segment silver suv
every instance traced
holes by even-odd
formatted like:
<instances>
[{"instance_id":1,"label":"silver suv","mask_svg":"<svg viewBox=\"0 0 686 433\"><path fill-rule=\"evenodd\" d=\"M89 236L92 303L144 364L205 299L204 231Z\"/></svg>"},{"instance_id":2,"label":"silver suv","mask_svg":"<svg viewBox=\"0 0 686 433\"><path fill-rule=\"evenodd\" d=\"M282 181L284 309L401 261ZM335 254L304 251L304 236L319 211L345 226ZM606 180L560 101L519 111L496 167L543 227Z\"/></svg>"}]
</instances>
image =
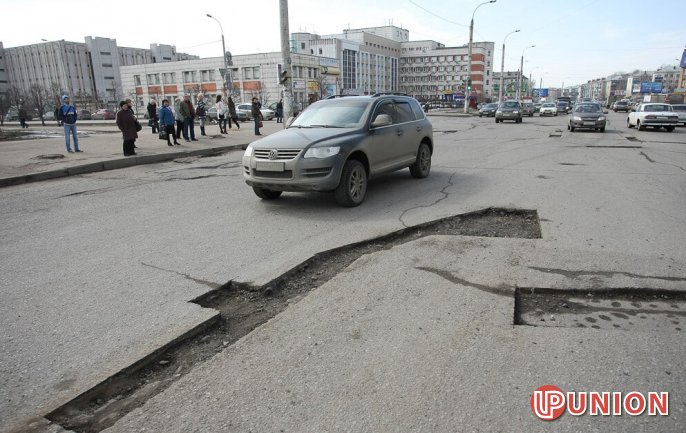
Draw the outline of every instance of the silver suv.
<instances>
[{"instance_id":1,"label":"silver suv","mask_svg":"<svg viewBox=\"0 0 686 433\"><path fill-rule=\"evenodd\" d=\"M288 128L254 142L248 146L242 159L246 183L252 187L257 196L265 200L277 199L284 191L333 191L338 203L344 206L357 206L365 199L368 178L408 167L413 177L423 178L429 175L433 150L433 134L432 125L415 99L404 95L394 94L377 94L370 96L336 96L312 104L297 117Z\"/></svg>"}]
</instances>

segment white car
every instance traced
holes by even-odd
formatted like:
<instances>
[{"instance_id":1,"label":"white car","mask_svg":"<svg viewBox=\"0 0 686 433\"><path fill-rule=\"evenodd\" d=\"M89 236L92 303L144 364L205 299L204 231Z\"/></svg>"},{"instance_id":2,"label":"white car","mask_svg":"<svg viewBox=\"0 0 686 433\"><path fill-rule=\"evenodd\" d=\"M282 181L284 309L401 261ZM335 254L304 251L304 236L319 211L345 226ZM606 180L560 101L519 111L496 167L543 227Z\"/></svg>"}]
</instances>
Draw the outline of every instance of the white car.
<instances>
[{"instance_id":1,"label":"white car","mask_svg":"<svg viewBox=\"0 0 686 433\"><path fill-rule=\"evenodd\" d=\"M672 104L672 107L674 111L679 117L679 123L683 125L684 126L686 126L686 104Z\"/></svg>"},{"instance_id":2,"label":"white car","mask_svg":"<svg viewBox=\"0 0 686 433\"><path fill-rule=\"evenodd\" d=\"M244 112L249 120L252 120L252 104L237 104L236 109L237 113ZM260 110L262 114L263 120L272 120L275 116L275 112L268 108L262 107ZM240 114L239 117L240 119Z\"/></svg>"},{"instance_id":3,"label":"white car","mask_svg":"<svg viewBox=\"0 0 686 433\"><path fill-rule=\"evenodd\" d=\"M549 102L551 103L543 103L541 106L539 113L540 116L557 116L557 107L555 103Z\"/></svg>"},{"instance_id":4,"label":"white car","mask_svg":"<svg viewBox=\"0 0 686 433\"><path fill-rule=\"evenodd\" d=\"M671 104L661 103L641 103L634 111L629 113L627 120L627 127L630 128L636 127L640 130L644 130L649 126L659 129L663 127L669 132L673 131L675 127L679 125L679 118L678 114L674 112Z\"/></svg>"}]
</instances>

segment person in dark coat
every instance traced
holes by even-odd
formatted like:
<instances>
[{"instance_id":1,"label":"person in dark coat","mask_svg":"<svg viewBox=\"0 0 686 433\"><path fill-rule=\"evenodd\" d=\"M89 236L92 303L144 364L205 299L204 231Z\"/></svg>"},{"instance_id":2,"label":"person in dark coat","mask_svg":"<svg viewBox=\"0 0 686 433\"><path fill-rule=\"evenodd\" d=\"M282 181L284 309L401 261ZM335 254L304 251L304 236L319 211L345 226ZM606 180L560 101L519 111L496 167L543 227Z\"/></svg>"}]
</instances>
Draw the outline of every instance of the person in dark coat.
<instances>
[{"instance_id":1,"label":"person in dark coat","mask_svg":"<svg viewBox=\"0 0 686 433\"><path fill-rule=\"evenodd\" d=\"M174 129L175 121L174 115L172 109L171 109L169 100L165 99L162 102L162 107L160 110L160 126L167 134L167 144L172 147L171 139L173 136L174 140L174 144L181 145L177 140Z\"/></svg>"},{"instance_id":2,"label":"person in dark coat","mask_svg":"<svg viewBox=\"0 0 686 433\"><path fill-rule=\"evenodd\" d=\"M150 101L147 107L148 116L150 124L152 128L152 134L158 133L159 129L159 118L157 112L157 108L156 101L153 97Z\"/></svg>"},{"instance_id":3,"label":"person in dark coat","mask_svg":"<svg viewBox=\"0 0 686 433\"><path fill-rule=\"evenodd\" d=\"M18 111L18 115L19 119L22 129L27 128L29 127L26 123L27 116L27 112L24 107L20 107Z\"/></svg>"},{"instance_id":4,"label":"person in dark coat","mask_svg":"<svg viewBox=\"0 0 686 433\"><path fill-rule=\"evenodd\" d=\"M276 105L276 115L277 123L283 123L283 104L282 100L279 100Z\"/></svg>"},{"instance_id":5,"label":"person in dark coat","mask_svg":"<svg viewBox=\"0 0 686 433\"><path fill-rule=\"evenodd\" d=\"M193 141L198 141L195 137L194 124L194 120L196 115L194 106L191 101L190 95L185 95L183 100L180 105L180 112L183 118L183 135L186 142Z\"/></svg>"},{"instance_id":6,"label":"person in dark coat","mask_svg":"<svg viewBox=\"0 0 686 433\"><path fill-rule=\"evenodd\" d=\"M240 129L240 125L238 121L235 104L231 97L229 95L227 103L228 110L227 117L228 121L229 129L231 129L231 119L235 123L238 129Z\"/></svg>"},{"instance_id":7,"label":"person in dark coat","mask_svg":"<svg viewBox=\"0 0 686 433\"><path fill-rule=\"evenodd\" d=\"M252 100L252 105L251 110L252 116L254 120L254 131L256 136L262 135L259 128L262 121L262 115L260 109L261 105L255 96Z\"/></svg>"},{"instance_id":8,"label":"person in dark coat","mask_svg":"<svg viewBox=\"0 0 686 433\"><path fill-rule=\"evenodd\" d=\"M117 113L116 118L116 123L118 127L122 132L123 138L123 150L124 156L131 156L136 155L135 148L135 141L138 137L137 132L137 120L133 114L133 112L129 107L127 101L120 101L120 109Z\"/></svg>"}]
</instances>

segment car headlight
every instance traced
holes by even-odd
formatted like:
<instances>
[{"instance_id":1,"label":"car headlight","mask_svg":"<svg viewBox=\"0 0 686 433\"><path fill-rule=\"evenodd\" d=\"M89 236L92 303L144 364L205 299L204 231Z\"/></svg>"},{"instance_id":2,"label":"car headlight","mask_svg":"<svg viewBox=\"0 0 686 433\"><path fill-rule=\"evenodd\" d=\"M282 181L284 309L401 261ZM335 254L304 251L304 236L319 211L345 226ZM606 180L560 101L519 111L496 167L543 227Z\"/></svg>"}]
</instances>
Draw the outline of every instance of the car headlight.
<instances>
[{"instance_id":1,"label":"car headlight","mask_svg":"<svg viewBox=\"0 0 686 433\"><path fill-rule=\"evenodd\" d=\"M517 110L513 111L513 114L519 114L519 111L515 111Z\"/></svg>"},{"instance_id":2,"label":"car headlight","mask_svg":"<svg viewBox=\"0 0 686 433\"><path fill-rule=\"evenodd\" d=\"M600 121L604 121L605 119L605 117L603 116L601 116L596 120Z\"/></svg>"},{"instance_id":3,"label":"car headlight","mask_svg":"<svg viewBox=\"0 0 686 433\"><path fill-rule=\"evenodd\" d=\"M338 154L340 150L340 146L331 146L327 147L312 147L308 149L305 153L303 157L306 158L316 158L321 159L330 157Z\"/></svg>"},{"instance_id":4,"label":"car headlight","mask_svg":"<svg viewBox=\"0 0 686 433\"><path fill-rule=\"evenodd\" d=\"M497 110L496 113L497 114L502 114L502 111L501 110Z\"/></svg>"},{"instance_id":5,"label":"car headlight","mask_svg":"<svg viewBox=\"0 0 686 433\"><path fill-rule=\"evenodd\" d=\"M245 157L251 157L253 153L253 149L252 145L248 145L248 146L245 151L244 156Z\"/></svg>"},{"instance_id":6,"label":"car headlight","mask_svg":"<svg viewBox=\"0 0 686 433\"><path fill-rule=\"evenodd\" d=\"M582 119L578 116L573 116L573 120L576 121L581 121Z\"/></svg>"}]
</instances>

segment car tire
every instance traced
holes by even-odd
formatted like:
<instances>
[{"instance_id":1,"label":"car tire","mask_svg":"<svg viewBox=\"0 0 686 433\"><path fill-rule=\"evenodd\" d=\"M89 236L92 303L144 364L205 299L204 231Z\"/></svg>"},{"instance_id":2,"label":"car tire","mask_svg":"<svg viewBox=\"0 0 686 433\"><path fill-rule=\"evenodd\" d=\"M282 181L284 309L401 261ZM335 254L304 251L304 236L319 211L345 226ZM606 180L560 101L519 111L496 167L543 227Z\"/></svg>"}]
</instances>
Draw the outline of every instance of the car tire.
<instances>
[{"instance_id":1,"label":"car tire","mask_svg":"<svg viewBox=\"0 0 686 433\"><path fill-rule=\"evenodd\" d=\"M569 129L572 133L573 132L575 131L575 127L573 127L570 123L569 128Z\"/></svg>"},{"instance_id":2,"label":"car tire","mask_svg":"<svg viewBox=\"0 0 686 433\"><path fill-rule=\"evenodd\" d=\"M334 192L335 198L339 205L347 207L355 207L362 203L366 195L367 185L367 173L364 166L360 161L354 160L347 160L343 168L341 178L339 184Z\"/></svg>"},{"instance_id":3,"label":"car tire","mask_svg":"<svg viewBox=\"0 0 686 433\"><path fill-rule=\"evenodd\" d=\"M282 193L282 191L277 191L259 187L253 187L253 190L256 195L260 198L264 200L274 200L280 197Z\"/></svg>"},{"instance_id":4,"label":"car tire","mask_svg":"<svg viewBox=\"0 0 686 433\"><path fill-rule=\"evenodd\" d=\"M600 129L599 127L599 131L602 133L606 132L605 131L605 127L601 127Z\"/></svg>"},{"instance_id":5,"label":"car tire","mask_svg":"<svg viewBox=\"0 0 686 433\"><path fill-rule=\"evenodd\" d=\"M673 132L675 127L673 126L665 126L665 129L669 132Z\"/></svg>"},{"instance_id":6,"label":"car tire","mask_svg":"<svg viewBox=\"0 0 686 433\"><path fill-rule=\"evenodd\" d=\"M643 131L647 128L645 126L641 125L640 120L637 120L637 124L636 125L639 131Z\"/></svg>"},{"instance_id":7,"label":"car tire","mask_svg":"<svg viewBox=\"0 0 686 433\"><path fill-rule=\"evenodd\" d=\"M499 123L499 119L495 118L495 122L496 124Z\"/></svg>"},{"instance_id":8,"label":"car tire","mask_svg":"<svg viewBox=\"0 0 686 433\"><path fill-rule=\"evenodd\" d=\"M416 159L415 161L409 168L411 175L415 178L425 178L429 175L431 167L431 151L429 147L426 143L421 143L418 149Z\"/></svg>"}]
</instances>

